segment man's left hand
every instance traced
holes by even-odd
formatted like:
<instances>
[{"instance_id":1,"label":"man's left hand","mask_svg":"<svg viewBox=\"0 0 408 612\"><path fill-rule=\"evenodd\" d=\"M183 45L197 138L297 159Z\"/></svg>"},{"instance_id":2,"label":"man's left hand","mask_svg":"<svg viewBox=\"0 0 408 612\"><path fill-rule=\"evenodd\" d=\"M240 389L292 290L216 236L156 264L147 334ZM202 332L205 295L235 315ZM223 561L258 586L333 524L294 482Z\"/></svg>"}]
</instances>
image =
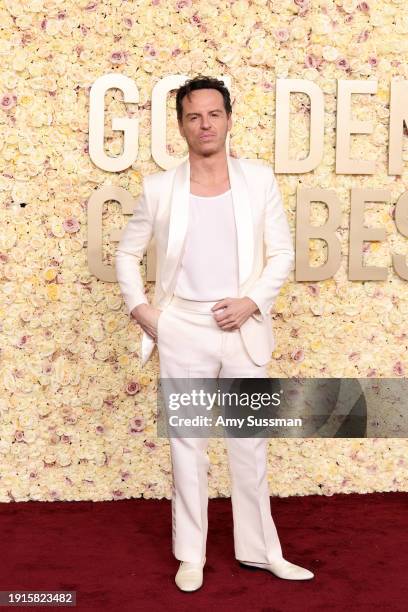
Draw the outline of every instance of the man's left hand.
<instances>
[{"instance_id":1,"label":"man's left hand","mask_svg":"<svg viewBox=\"0 0 408 612\"><path fill-rule=\"evenodd\" d=\"M214 318L220 328L227 331L239 329L244 322L254 313L257 311L259 312L257 304L249 297L246 296L241 298L225 298L216 303L211 309L215 313Z\"/></svg>"}]
</instances>

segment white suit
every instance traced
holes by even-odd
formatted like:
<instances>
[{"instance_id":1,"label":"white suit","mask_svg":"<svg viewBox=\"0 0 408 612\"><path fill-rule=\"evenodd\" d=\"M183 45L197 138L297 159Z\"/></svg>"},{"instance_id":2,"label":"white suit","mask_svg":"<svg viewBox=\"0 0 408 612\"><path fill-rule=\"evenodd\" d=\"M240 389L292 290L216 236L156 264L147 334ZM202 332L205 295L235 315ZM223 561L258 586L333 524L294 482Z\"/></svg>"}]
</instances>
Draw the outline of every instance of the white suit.
<instances>
[{"instance_id":1,"label":"white suit","mask_svg":"<svg viewBox=\"0 0 408 612\"><path fill-rule=\"evenodd\" d=\"M278 186L272 168L260 162L234 158L227 155L238 250L238 297L248 296L257 304L260 312L252 314L238 330L221 330L208 310L209 302L184 301L173 294L177 279L188 227L190 195L190 164L188 159L175 168L146 176L143 181L143 191L133 215L125 228L116 253L116 273L129 313L140 303L148 303L139 269L140 261L153 235L156 243L156 281L153 305L162 310L158 320L158 343L161 378L232 377L266 377L266 367L274 347L274 338L269 315L274 302L293 265L294 255L291 237ZM283 556L276 528L271 516L267 474L267 438L226 438L232 488L231 496L233 509L235 554L240 561L267 563ZM173 473L172 505L173 553L180 560L200 563L204 560L208 525L207 514L208 493L207 480L209 461L206 451L208 438L170 438ZM148 333L142 332L142 366L146 363L156 343Z\"/></svg>"},{"instance_id":2,"label":"white suit","mask_svg":"<svg viewBox=\"0 0 408 612\"><path fill-rule=\"evenodd\" d=\"M257 304L261 314L255 313L239 328L245 345L255 364L263 365L269 362L274 348L274 337L269 313L282 285L293 267L294 259L294 249L278 185L272 168L264 163L227 156L228 167L237 233L239 276L239 297L248 296ZM175 168L165 171L159 171L143 178L143 190L133 215L124 230L115 255L116 274L129 312L140 303L148 303L143 287L143 281L139 271L139 263L153 235L156 243L156 278L153 305L161 310L168 305L172 297L188 224L188 212L190 188L190 164L188 158ZM142 355L141 365L145 364L151 355L155 342L151 336L143 331L141 351Z\"/></svg>"}]
</instances>

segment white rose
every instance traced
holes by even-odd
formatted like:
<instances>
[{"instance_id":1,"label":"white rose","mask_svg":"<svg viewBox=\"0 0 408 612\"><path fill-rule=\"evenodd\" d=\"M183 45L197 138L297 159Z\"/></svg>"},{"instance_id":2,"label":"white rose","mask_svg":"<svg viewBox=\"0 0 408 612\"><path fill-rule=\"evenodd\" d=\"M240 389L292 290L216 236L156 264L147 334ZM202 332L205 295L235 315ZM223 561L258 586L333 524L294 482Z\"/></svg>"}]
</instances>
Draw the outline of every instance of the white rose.
<instances>
[{"instance_id":1,"label":"white rose","mask_svg":"<svg viewBox=\"0 0 408 612\"><path fill-rule=\"evenodd\" d=\"M335 61L338 57L339 54L337 49L335 47L327 45L323 47L322 52L322 57L327 61L331 62Z\"/></svg>"}]
</instances>

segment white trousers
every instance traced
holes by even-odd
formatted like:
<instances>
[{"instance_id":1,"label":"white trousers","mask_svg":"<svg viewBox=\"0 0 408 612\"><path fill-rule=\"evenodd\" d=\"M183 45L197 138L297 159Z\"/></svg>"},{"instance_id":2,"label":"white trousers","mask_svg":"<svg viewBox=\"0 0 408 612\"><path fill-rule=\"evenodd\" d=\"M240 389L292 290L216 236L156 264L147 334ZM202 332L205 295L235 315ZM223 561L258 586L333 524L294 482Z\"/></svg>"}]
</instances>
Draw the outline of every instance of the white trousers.
<instances>
[{"instance_id":1,"label":"white trousers","mask_svg":"<svg viewBox=\"0 0 408 612\"><path fill-rule=\"evenodd\" d=\"M216 302L198 302L173 296L172 300L159 316L157 346L159 353L161 378L244 378L267 377L266 366L258 366L251 359L242 341L239 330L225 331L218 326L210 309ZM233 514L234 548L236 560L268 563L283 556L277 530L271 515L267 471L268 438L241 438L225 437L231 482L231 497ZM206 451L209 438L185 438L169 437L173 478L172 493L172 551L176 559L199 563L205 559L208 525L208 471L210 462Z\"/></svg>"}]
</instances>

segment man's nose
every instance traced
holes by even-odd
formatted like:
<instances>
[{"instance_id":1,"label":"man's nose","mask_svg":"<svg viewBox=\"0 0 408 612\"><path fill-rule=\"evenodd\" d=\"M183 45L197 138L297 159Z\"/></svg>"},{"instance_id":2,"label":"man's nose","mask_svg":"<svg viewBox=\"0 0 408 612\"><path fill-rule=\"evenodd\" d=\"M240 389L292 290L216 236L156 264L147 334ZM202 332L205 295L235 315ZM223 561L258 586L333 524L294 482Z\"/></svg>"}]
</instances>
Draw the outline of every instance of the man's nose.
<instances>
[{"instance_id":1,"label":"man's nose","mask_svg":"<svg viewBox=\"0 0 408 612\"><path fill-rule=\"evenodd\" d=\"M206 128L210 127L210 123L209 118L204 118L206 117L202 118L201 125L202 128Z\"/></svg>"}]
</instances>

